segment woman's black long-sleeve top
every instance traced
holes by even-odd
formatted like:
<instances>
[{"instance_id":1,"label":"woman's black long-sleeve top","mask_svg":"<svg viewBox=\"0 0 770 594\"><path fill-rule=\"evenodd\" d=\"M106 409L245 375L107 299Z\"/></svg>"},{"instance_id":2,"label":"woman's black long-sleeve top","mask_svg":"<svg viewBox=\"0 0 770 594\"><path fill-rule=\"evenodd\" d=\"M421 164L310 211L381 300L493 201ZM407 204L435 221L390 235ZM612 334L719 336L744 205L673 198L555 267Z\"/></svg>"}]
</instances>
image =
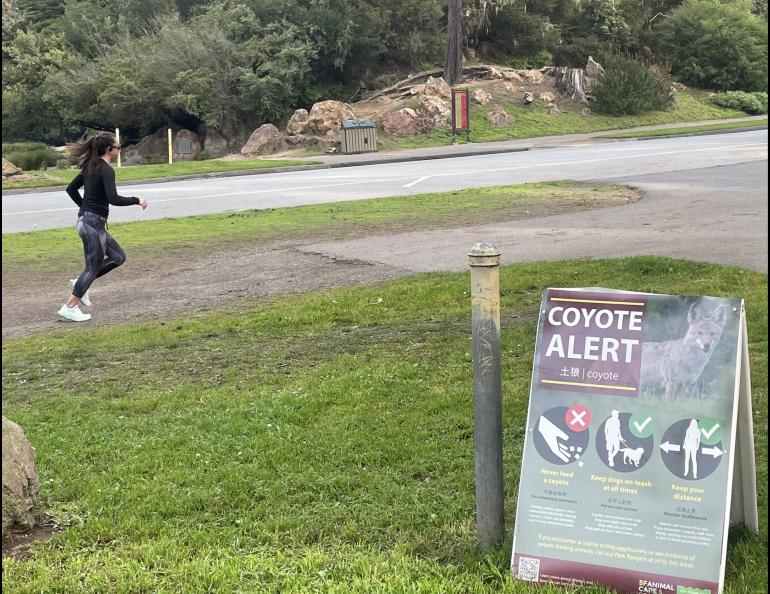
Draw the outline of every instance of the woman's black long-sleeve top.
<instances>
[{"instance_id":1,"label":"woman's black long-sleeve top","mask_svg":"<svg viewBox=\"0 0 770 594\"><path fill-rule=\"evenodd\" d=\"M66 192L79 208L79 216L88 211L107 218L109 213L109 205L124 206L139 204L139 199L135 197L125 197L118 195L115 183L115 173L112 167L101 159L96 174L85 174L81 171L67 187ZM79 189L85 186L83 198L80 196Z\"/></svg>"}]
</instances>

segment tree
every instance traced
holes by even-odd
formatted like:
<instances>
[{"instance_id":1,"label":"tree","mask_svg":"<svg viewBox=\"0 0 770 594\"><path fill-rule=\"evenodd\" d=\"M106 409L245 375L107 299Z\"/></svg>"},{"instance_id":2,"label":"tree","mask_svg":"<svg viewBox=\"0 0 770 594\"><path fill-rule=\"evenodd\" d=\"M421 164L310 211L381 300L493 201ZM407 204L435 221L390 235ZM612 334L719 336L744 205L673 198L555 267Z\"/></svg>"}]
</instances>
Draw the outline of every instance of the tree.
<instances>
[{"instance_id":1,"label":"tree","mask_svg":"<svg viewBox=\"0 0 770 594\"><path fill-rule=\"evenodd\" d=\"M680 77L682 81L693 86L723 90L768 91L768 31L765 23L744 9L731 5L717 3L706 0L693 0L678 8L659 26L658 33L661 46L672 67L672 72Z\"/></svg>"},{"instance_id":2,"label":"tree","mask_svg":"<svg viewBox=\"0 0 770 594\"><path fill-rule=\"evenodd\" d=\"M462 82L462 65L463 31L462 0L448 0L447 25L447 59L444 77L447 83L451 86Z\"/></svg>"}]
</instances>

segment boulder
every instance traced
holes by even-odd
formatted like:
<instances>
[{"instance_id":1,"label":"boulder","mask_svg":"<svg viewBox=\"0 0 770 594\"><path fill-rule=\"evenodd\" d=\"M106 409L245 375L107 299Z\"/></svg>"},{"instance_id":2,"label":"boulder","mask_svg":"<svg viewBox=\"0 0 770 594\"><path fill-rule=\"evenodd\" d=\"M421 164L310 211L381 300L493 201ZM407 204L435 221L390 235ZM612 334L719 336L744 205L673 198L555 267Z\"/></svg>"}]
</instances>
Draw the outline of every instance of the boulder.
<instances>
[{"instance_id":1,"label":"boulder","mask_svg":"<svg viewBox=\"0 0 770 594\"><path fill-rule=\"evenodd\" d=\"M507 82L503 84L503 89L508 92L512 94L514 94L518 91L515 85L509 82Z\"/></svg>"},{"instance_id":2,"label":"boulder","mask_svg":"<svg viewBox=\"0 0 770 594\"><path fill-rule=\"evenodd\" d=\"M495 105L491 111L487 114L486 118L493 126L509 126L515 124L515 119L507 114L501 106Z\"/></svg>"},{"instance_id":3,"label":"boulder","mask_svg":"<svg viewBox=\"0 0 770 594\"><path fill-rule=\"evenodd\" d=\"M339 137L341 126L341 121L347 119L356 119L351 105L337 101L328 100L320 102L313 105L308 115L308 122L302 133L309 135L313 135L327 137Z\"/></svg>"},{"instance_id":4,"label":"boulder","mask_svg":"<svg viewBox=\"0 0 770 594\"><path fill-rule=\"evenodd\" d=\"M449 124L451 117L451 110L449 104L441 98L434 95L424 94L420 96L417 113L420 118L425 118L431 122L433 127L442 127Z\"/></svg>"},{"instance_id":5,"label":"boulder","mask_svg":"<svg viewBox=\"0 0 770 594\"><path fill-rule=\"evenodd\" d=\"M201 150L202 144L198 135L193 131L186 129L181 129L173 135L172 139L173 161L190 161L194 159ZM186 152L181 152L183 148Z\"/></svg>"},{"instance_id":6,"label":"boulder","mask_svg":"<svg viewBox=\"0 0 770 594\"><path fill-rule=\"evenodd\" d=\"M213 130L206 130L203 137L203 149L207 154L209 158L215 158L225 156L228 152L228 141L219 131L211 129Z\"/></svg>"},{"instance_id":7,"label":"boulder","mask_svg":"<svg viewBox=\"0 0 770 594\"><path fill-rule=\"evenodd\" d=\"M16 175L22 173L22 169L18 167L4 157L2 159L2 176L11 176Z\"/></svg>"},{"instance_id":8,"label":"boulder","mask_svg":"<svg viewBox=\"0 0 770 594\"><path fill-rule=\"evenodd\" d=\"M584 69L585 76L590 77L595 79L604 73L604 68L591 57L593 56L589 56L587 63Z\"/></svg>"},{"instance_id":9,"label":"boulder","mask_svg":"<svg viewBox=\"0 0 770 594\"><path fill-rule=\"evenodd\" d=\"M525 92L523 97L523 101L524 105L531 105L535 100L533 93L529 92Z\"/></svg>"},{"instance_id":10,"label":"boulder","mask_svg":"<svg viewBox=\"0 0 770 594\"><path fill-rule=\"evenodd\" d=\"M247 156L253 156L270 154L286 150L286 145L284 137L277 127L270 123L266 123L261 126L252 133L248 140L241 149L241 154Z\"/></svg>"},{"instance_id":11,"label":"boulder","mask_svg":"<svg viewBox=\"0 0 770 594\"><path fill-rule=\"evenodd\" d=\"M503 78L510 81L511 80L518 82L523 82L522 78L516 71L512 70L507 70L502 72Z\"/></svg>"},{"instance_id":12,"label":"boulder","mask_svg":"<svg viewBox=\"0 0 770 594\"><path fill-rule=\"evenodd\" d=\"M409 91L411 95L416 95L425 92L426 86L426 84L420 84L410 87Z\"/></svg>"},{"instance_id":13,"label":"boulder","mask_svg":"<svg viewBox=\"0 0 770 594\"><path fill-rule=\"evenodd\" d=\"M309 114L307 110L303 109L297 109L287 123L286 133L291 136L303 134L308 124L309 118Z\"/></svg>"},{"instance_id":14,"label":"boulder","mask_svg":"<svg viewBox=\"0 0 770 594\"><path fill-rule=\"evenodd\" d=\"M11 528L16 527L31 529L35 524L34 510L38 500L39 482L35 467L35 450L28 441L21 427L3 416L2 421L2 539L4 543Z\"/></svg>"},{"instance_id":15,"label":"boulder","mask_svg":"<svg viewBox=\"0 0 770 594\"><path fill-rule=\"evenodd\" d=\"M501 79L503 78L503 74L501 71L494 67L489 67L487 75L487 78L492 79Z\"/></svg>"},{"instance_id":16,"label":"boulder","mask_svg":"<svg viewBox=\"0 0 770 594\"><path fill-rule=\"evenodd\" d=\"M415 118L418 117L416 112L415 110L411 108L405 107L400 110L400 112Z\"/></svg>"},{"instance_id":17,"label":"boulder","mask_svg":"<svg viewBox=\"0 0 770 594\"><path fill-rule=\"evenodd\" d=\"M153 134L144 137L136 144L124 147L121 152L121 159L122 165L137 165L167 162L168 158L167 133L166 128L161 128Z\"/></svg>"},{"instance_id":18,"label":"boulder","mask_svg":"<svg viewBox=\"0 0 770 594\"><path fill-rule=\"evenodd\" d=\"M539 99L545 102L550 103L555 103L558 99L558 95L552 92L544 92L539 94Z\"/></svg>"},{"instance_id":19,"label":"boulder","mask_svg":"<svg viewBox=\"0 0 770 594\"><path fill-rule=\"evenodd\" d=\"M585 117L591 116L592 115L592 111L591 108L587 107L586 107L581 110L581 115Z\"/></svg>"},{"instance_id":20,"label":"boulder","mask_svg":"<svg viewBox=\"0 0 770 594\"><path fill-rule=\"evenodd\" d=\"M396 136L418 134L423 133L431 129L431 122L425 118L418 117L414 110L409 109L410 114L405 108L402 111L387 113L382 116L381 123L385 132Z\"/></svg>"},{"instance_id":21,"label":"boulder","mask_svg":"<svg viewBox=\"0 0 770 594\"><path fill-rule=\"evenodd\" d=\"M12 176L7 176L3 175L3 179L13 183L19 182L30 181L34 179L39 179L41 176L19 173L21 174L16 174Z\"/></svg>"},{"instance_id":22,"label":"boulder","mask_svg":"<svg viewBox=\"0 0 770 594\"><path fill-rule=\"evenodd\" d=\"M471 98L473 102L479 105L484 105L488 104L491 100L491 95L487 92L482 89L475 89L471 94Z\"/></svg>"},{"instance_id":23,"label":"boulder","mask_svg":"<svg viewBox=\"0 0 770 594\"><path fill-rule=\"evenodd\" d=\"M312 149L317 148L320 138L316 136L311 136L300 134L288 136L284 139L289 148L303 148Z\"/></svg>"},{"instance_id":24,"label":"boulder","mask_svg":"<svg viewBox=\"0 0 770 594\"><path fill-rule=\"evenodd\" d=\"M542 84L545 82L545 78L543 74L538 70L531 69L533 70L525 70L520 72L521 75L524 81L530 84Z\"/></svg>"},{"instance_id":25,"label":"boulder","mask_svg":"<svg viewBox=\"0 0 770 594\"><path fill-rule=\"evenodd\" d=\"M549 107L548 114L554 116L559 116L562 114L561 113L558 107L554 104L550 104Z\"/></svg>"},{"instance_id":26,"label":"boulder","mask_svg":"<svg viewBox=\"0 0 770 594\"><path fill-rule=\"evenodd\" d=\"M435 78L431 76L426 80L425 86L424 95L432 96L449 99L451 96L451 89L447 82L443 78L439 77Z\"/></svg>"}]
</instances>

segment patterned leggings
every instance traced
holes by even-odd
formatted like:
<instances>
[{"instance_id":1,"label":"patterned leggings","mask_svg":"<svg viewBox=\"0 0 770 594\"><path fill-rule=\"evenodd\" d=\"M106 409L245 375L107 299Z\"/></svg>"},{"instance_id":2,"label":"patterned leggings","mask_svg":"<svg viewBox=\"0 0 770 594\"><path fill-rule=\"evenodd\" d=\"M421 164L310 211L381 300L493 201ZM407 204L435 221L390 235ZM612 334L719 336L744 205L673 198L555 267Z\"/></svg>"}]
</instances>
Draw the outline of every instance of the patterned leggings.
<instances>
[{"instance_id":1,"label":"patterned leggings","mask_svg":"<svg viewBox=\"0 0 770 594\"><path fill-rule=\"evenodd\" d=\"M85 268L79 277L72 292L77 297L81 299L95 279L104 275L125 262L126 258L125 253L118 243L106 230L106 218L90 212L86 212L77 219L76 229L83 242L85 259Z\"/></svg>"}]
</instances>

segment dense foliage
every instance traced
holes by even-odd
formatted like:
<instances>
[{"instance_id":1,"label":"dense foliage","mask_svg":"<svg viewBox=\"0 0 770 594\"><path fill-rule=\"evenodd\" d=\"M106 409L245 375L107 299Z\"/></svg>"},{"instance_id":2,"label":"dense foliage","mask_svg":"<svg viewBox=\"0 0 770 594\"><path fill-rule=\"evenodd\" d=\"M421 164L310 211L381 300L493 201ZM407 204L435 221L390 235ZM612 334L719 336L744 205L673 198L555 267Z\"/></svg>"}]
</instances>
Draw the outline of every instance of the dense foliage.
<instances>
[{"instance_id":1,"label":"dense foliage","mask_svg":"<svg viewBox=\"0 0 770 594\"><path fill-rule=\"evenodd\" d=\"M749 93L741 91L728 91L715 94L711 99L717 105L728 108L741 110L752 115L768 114L768 94L765 92L757 92Z\"/></svg>"},{"instance_id":2,"label":"dense foliage","mask_svg":"<svg viewBox=\"0 0 770 594\"><path fill-rule=\"evenodd\" d=\"M768 24L753 16L738 5L717 3L710 0L692 0L672 12L660 27L660 43L672 66L673 73L679 76L683 82L695 86L722 90L767 91L768 77L767 63L768 53Z\"/></svg>"},{"instance_id":3,"label":"dense foliage","mask_svg":"<svg viewBox=\"0 0 770 594\"><path fill-rule=\"evenodd\" d=\"M123 0L117 3L106 0L12 0L12 10L3 11L3 140L38 140L56 142L73 139L87 127L105 129L120 128L128 139L172 123L196 129L214 127L229 136L267 121L282 122L293 110L323 99L349 100L424 68L443 66L446 53L447 0ZM479 60L501 62L518 68L554 65L583 66L589 54L601 61L616 53L632 54L647 62L670 63L674 73L693 83L723 89L767 89L766 0L703 0L682 6L682 0L515 0L464 0L466 50Z\"/></svg>"},{"instance_id":4,"label":"dense foliage","mask_svg":"<svg viewBox=\"0 0 770 594\"><path fill-rule=\"evenodd\" d=\"M665 74L654 68L648 66L635 59L622 56L611 56L605 62L605 73L598 81L592 91L598 112L613 115L632 115L647 111L665 109L673 100L671 80Z\"/></svg>"}]
</instances>

